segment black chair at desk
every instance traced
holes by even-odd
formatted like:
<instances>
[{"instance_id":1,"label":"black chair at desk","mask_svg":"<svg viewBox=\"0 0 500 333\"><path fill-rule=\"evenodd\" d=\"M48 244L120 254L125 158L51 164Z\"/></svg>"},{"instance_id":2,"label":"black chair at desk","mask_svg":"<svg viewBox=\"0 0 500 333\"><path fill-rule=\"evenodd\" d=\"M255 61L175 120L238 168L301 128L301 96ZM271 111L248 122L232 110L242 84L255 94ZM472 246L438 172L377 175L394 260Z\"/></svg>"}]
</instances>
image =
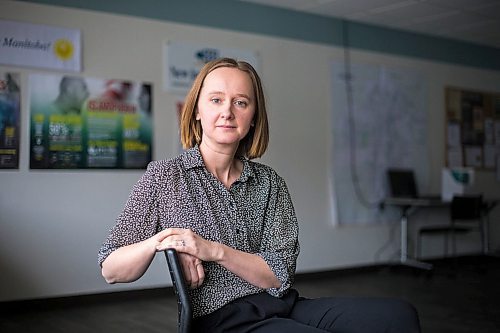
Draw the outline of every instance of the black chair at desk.
<instances>
[{"instance_id":1,"label":"black chair at desk","mask_svg":"<svg viewBox=\"0 0 500 333\"><path fill-rule=\"evenodd\" d=\"M484 249L485 238L482 215L483 204L482 195L455 195L452 200L450 207L450 223L443 225L433 225L421 227L418 231L417 252L418 257L420 258L422 246L421 247L422 237L425 235L443 234L445 236L444 243L444 253L445 257L448 256L448 238L451 234L452 248L452 256L456 256L456 234L462 233L461 234L476 230L480 231L481 239L481 249Z\"/></svg>"},{"instance_id":2,"label":"black chair at desk","mask_svg":"<svg viewBox=\"0 0 500 333\"><path fill-rule=\"evenodd\" d=\"M188 333L191 331L192 313L192 308L190 299L182 270L176 250L172 249L166 249L165 253L174 290L177 298L178 308L178 333Z\"/></svg>"}]
</instances>

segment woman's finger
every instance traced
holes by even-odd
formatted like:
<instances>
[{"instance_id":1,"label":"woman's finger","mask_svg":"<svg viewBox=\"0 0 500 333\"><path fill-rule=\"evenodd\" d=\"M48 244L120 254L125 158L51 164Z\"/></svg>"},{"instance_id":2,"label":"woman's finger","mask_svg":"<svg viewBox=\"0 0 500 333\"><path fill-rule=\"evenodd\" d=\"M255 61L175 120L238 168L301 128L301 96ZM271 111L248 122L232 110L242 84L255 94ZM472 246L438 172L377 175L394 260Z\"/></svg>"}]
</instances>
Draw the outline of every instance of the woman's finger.
<instances>
[{"instance_id":1,"label":"woman's finger","mask_svg":"<svg viewBox=\"0 0 500 333\"><path fill-rule=\"evenodd\" d=\"M180 252L186 252L187 245L188 245L186 240L182 238L179 238L179 236L169 236L159 243L156 247L156 251L161 251L165 250L169 248L173 248L179 251Z\"/></svg>"},{"instance_id":2,"label":"woman's finger","mask_svg":"<svg viewBox=\"0 0 500 333\"><path fill-rule=\"evenodd\" d=\"M198 272L197 265L200 260L188 254L180 253L179 255L186 283L190 288L197 288L201 284L200 280L200 276Z\"/></svg>"},{"instance_id":3,"label":"woman's finger","mask_svg":"<svg viewBox=\"0 0 500 333\"><path fill-rule=\"evenodd\" d=\"M163 230L156 234L156 236L159 242L163 241L166 238L177 235L181 236L183 235L187 235L192 232L190 229L176 228L168 228Z\"/></svg>"},{"instance_id":4,"label":"woman's finger","mask_svg":"<svg viewBox=\"0 0 500 333\"><path fill-rule=\"evenodd\" d=\"M201 261L196 264L196 266L197 274L199 279L198 281L198 285L197 287L201 286L203 284L205 276L204 268L202 263Z\"/></svg>"}]
</instances>

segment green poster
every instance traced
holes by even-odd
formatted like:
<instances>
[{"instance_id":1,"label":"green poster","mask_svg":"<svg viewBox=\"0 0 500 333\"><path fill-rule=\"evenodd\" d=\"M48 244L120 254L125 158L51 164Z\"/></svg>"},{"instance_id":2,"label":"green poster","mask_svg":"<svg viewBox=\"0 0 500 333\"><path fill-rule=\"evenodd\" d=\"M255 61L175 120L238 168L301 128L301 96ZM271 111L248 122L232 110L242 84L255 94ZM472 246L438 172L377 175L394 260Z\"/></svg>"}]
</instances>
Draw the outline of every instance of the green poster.
<instances>
[{"instance_id":1,"label":"green poster","mask_svg":"<svg viewBox=\"0 0 500 333\"><path fill-rule=\"evenodd\" d=\"M122 168L130 169L145 168L152 158L152 88L150 84L119 80L107 80L69 76L41 75L30 75L30 103L31 117L30 168L35 169Z\"/></svg>"}]
</instances>

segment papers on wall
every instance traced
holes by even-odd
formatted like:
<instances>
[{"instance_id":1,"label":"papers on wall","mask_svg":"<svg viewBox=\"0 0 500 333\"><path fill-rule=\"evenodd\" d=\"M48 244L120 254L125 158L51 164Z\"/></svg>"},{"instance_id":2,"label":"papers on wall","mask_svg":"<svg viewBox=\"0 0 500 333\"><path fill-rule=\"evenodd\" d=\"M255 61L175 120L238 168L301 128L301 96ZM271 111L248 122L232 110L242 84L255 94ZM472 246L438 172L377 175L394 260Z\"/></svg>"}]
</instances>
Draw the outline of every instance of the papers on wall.
<instances>
[{"instance_id":1,"label":"papers on wall","mask_svg":"<svg viewBox=\"0 0 500 333\"><path fill-rule=\"evenodd\" d=\"M441 196L442 200L446 202L450 202L454 195L460 195L465 194L469 192L474 182L474 168L442 168L442 177Z\"/></svg>"},{"instance_id":2,"label":"papers on wall","mask_svg":"<svg viewBox=\"0 0 500 333\"><path fill-rule=\"evenodd\" d=\"M447 153L447 157L448 165L451 167L459 167L463 166L463 159L462 148L458 147L454 149L449 148Z\"/></svg>"},{"instance_id":3,"label":"papers on wall","mask_svg":"<svg viewBox=\"0 0 500 333\"><path fill-rule=\"evenodd\" d=\"M465 165L469 167L482 167L483 165L483 157L482 150L481 146L464 146L465 161Z\"/></svg>"},{"instance_id":4,"label":"papers on wall","mask_svg":"<svg viewBox=\"0 0 500 333\"><path fill-rule=\"evenodd\" d=\"M461 147L461 135L460 124L457 122L449 122L447 129L447 144L448 148L447 155L447 162L450 167L461 167L463 164L463 155Z\"/></svg>"},{"instance_id":5,"label":"papers on wall","mask_svg":"<svg viewBox=\"0 0 500 333\"><path fill-rule=\"evenodd\" d=\"M497 167L497 162L500 152L500 94L450 87L445 88L446 105L445 108L447 120L446 121L446 130L447 134L446 143L446 165L451 168L460 167L472 167L491 171L495 171Z\"/></svg>"},{"instance_id":6,"label":"papers on wall","mask_svg":"<svg viewBox=\"0 0 500 333\"><path fill-rule=\"evenodd\" d=\"M452 148L456 148L460 147L461 139L460 141L461 133L460 128L460 124L455 122L450 122L448 125L447 134L447 138L448 146Z\"/></svg>"},{"instance_id":7,"label":"papers on wall","mask_svg":"<svg viewBox=\"0 0 500 333\"><path fill-rule=\"evenodd\" d=\"M495 143L499 148L500 146L500 120L496 121L495 122L494 127L494 131Z\"/></svg>"},{"instance_id":8,"label":"papers on wall","mask_svg":"<svg viewBox=\"0 0 500 333\"><path fill-rule=\"evenodd\" d=\"M496 165L496 147L493 145L484 145L483 152L484 150L484 160L483 158L485 168L494 169Z\"/></svg>"}]
</instances>

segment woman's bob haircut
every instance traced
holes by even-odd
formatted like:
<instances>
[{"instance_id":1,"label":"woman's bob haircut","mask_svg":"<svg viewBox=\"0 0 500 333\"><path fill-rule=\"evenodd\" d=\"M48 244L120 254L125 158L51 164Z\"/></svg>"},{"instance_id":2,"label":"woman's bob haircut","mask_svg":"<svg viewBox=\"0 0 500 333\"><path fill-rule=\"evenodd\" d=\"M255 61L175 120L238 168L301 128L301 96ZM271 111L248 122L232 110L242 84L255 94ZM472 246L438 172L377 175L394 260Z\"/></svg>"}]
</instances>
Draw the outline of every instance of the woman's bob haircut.
<instances>
[{"instance_id":1,"label":"woman's bob haircut","mask_svg":"<svg viewBox=\"0 0 500 333\"><path fill-rule=\"evenodd\" d=\"M200 121L196 120L196 116L198 100L206 76L215 69L223 67L235 68L247 73L252 82L255 98L255 112L253 122L254 126L251 127L248 133L240 142L235 156L243 156L249 159L261 157L265 152L267 148L269 140L269 132L267 115L264 95L261 81L256 71L249 63L229 58L222 58L207 62L197 76L185 100L181 115L180 129L181 142L185 150L201 143L202 137L202 129Z\"/></svg>"}]
</instances>

